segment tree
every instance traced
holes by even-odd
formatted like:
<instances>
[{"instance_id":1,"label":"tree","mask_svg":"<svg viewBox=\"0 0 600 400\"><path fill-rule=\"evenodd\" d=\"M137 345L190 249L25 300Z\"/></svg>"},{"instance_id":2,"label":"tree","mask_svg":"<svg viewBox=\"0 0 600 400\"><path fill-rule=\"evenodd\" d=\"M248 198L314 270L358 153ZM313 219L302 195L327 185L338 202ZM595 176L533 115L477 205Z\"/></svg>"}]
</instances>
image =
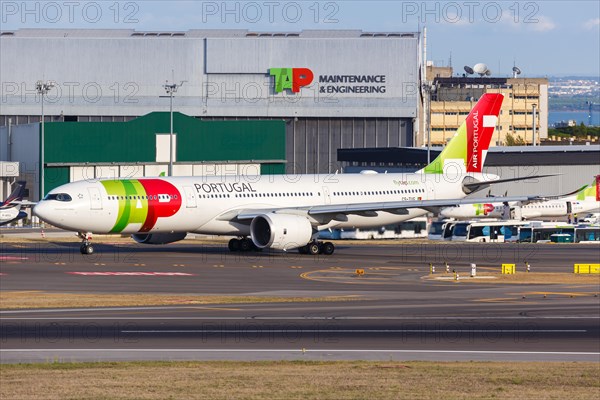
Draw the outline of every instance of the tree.
<instances>
[{"instance_id":1,"label":"tree","mask_svg":"<svg viewBox=\"0 0 600 400\"><path fill-rule=\"evenodd\" d=\"M515 138L512 134L508 133L505 138L505 142L507 146L521 146L526 145L526 143L524 139L519 135Z\"/></svg>"}]
</instances>

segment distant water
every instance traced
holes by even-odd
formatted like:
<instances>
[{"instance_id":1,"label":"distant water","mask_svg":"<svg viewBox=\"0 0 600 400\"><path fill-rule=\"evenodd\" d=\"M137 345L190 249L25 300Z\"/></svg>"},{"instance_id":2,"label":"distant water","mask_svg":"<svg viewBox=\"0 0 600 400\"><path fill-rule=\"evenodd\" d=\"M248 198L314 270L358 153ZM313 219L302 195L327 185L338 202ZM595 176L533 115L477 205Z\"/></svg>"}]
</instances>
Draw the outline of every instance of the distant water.
<instances>
[{"instance_id":1,"label":"distant water","mask_svg":"<svg viewBox=\"0 0 600 400\"><path fill-rule=\"evenodd\" d=\"M548 122L549 126L557 122L571 120L576 120L578 125L582 122L587 126L589 122L588 117L588 112L583 112L579 111L575 112L562 112L549 111ZM592 114L592 125L596 126L600 125L600 112L594 111Z\"/></svg>"}]
</instances>

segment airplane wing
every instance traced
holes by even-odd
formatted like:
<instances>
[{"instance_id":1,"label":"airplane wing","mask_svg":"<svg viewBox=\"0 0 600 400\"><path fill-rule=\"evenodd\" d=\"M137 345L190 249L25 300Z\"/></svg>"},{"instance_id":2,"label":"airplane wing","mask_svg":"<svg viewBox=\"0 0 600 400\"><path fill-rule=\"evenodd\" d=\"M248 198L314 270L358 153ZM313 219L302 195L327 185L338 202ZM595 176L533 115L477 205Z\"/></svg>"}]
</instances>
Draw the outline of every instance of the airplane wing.
<instances>
[{"instance_id":1,"label":"airplane wing","mask_svg":"<svg viewBox=\"0 0 600 400\"><path fill-rule=\"evenodd\" d=\"M319 217L324 217L330 220L335 219L339 219L340 216L353 214L365 216L376 216L376 211L383 211L400 215L406 215L411 208L429 209L435 207L443 207L456 206L462 204L473 204L489 202L536 201L540 196L509 196L507 197L495 197L473 198L430 200L401 201L326 205L289 208L243 209L238 209L230 210L220 215L217 219L224 221L239 221L250 220L259 215L270 213L292 214Z\"/></svg>"},{"instance_id":2,"label":"airplane wing","mask_svg":"<svg viewBox=\"0 0 600 400\"><path fill-rule=\"evenodd\" d=\"M37 203L38 202L33 202L26 200L23 200L19 201L12 201L11 200L10 205L20 205L26 207L32 207L36 205Z\"/></svg>"},{"instance_id":3,"label":"airplane wing","mask_svg":"<svg viewBox=\"0 0 600 400\"><path fill-rule=\"evenodd\" d=\"M463 186L468 189L470 193L483 189L495 184L511 182L527 180L543 178L548 177L556 176L559 174L546 174L544 175L537 175L533 176L512 178L495 180L491 181L480 181L473 179L470 181L464 181Z\"/></svg>"},{"instance_id":4,"label":"airplane wing","mask_svg":"<svg viewBox=\"0 0 600 400\"><path fill-rule=\"evenodd\" d=\"M539 202L551 200L556 200L571 196L576 194L580 192L584 189L588 187L588 185L585 185L580 188L574 191L565 194L557 195L539 196L539 198L526 201L521 201L522 205L526 205L526 204Z\"/></svg>"}]
</instances>

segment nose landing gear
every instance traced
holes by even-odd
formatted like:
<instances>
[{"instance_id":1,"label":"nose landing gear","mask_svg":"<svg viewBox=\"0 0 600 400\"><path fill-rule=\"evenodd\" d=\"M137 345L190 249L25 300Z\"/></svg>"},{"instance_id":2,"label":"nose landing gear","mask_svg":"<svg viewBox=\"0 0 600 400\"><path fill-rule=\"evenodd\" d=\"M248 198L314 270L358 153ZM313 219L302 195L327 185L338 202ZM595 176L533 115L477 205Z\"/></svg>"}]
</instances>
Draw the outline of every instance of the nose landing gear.
<instances>
[{"instance_id":1,"label":"nose landing gear","mask_svg":"<svg viewBox=\"0 0 600 400\"><path fill-rule=\"evenodd\" d=\"M82 242L80 246L80 250L81 254L86 255L90 255L94 253L94 248L91 243L91 241L92 237L90 233L85 233L79 232L78 235L82 240Z\"/></svg>"}]
</instances>

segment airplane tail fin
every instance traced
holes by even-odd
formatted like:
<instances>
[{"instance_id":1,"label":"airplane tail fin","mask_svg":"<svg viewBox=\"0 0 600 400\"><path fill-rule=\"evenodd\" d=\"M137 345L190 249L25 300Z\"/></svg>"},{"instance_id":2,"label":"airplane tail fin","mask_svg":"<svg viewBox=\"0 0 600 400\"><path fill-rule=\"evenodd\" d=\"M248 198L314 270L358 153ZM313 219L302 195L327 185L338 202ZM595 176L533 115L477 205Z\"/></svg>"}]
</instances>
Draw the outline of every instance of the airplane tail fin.
<instances>
[{"instance_id":1,"label":"airplane tail fin","mask_svg":"<svg viewBox=\"0 0 600 400\"><path fill-rule=\"evenodd\" d=\"M497 122L504 95L488 93L483 95L471 111L464 122L458 129L453 137L436 159L417 173L442 174L446 172L481 172Z\"/></svg>"},{"instance_id":2,"label":"airplane tail fin","mask_svg":"<svg viewBox=\"0 0 600 400\"><path fill-rule=\"evenodd\" d=\"M7 206L14 202L17 202L22 200L25 194L25 190L26 182L24 181L18 181L16 186L6 200L0 204L0 208L1 207Z\"/></svg>"},{"instance_id":3,"label":"airplane tail fin","mask_svg":"<svg viewBox=\"0 0 600 400\"><path fill-rule=\"evenodd\" d=\"M577 200L584 201L584 200L595 199L595 201L600 201L600 175L596 175L591 185L583 187L577 194Z\"/></svg>"}]
</instances>

